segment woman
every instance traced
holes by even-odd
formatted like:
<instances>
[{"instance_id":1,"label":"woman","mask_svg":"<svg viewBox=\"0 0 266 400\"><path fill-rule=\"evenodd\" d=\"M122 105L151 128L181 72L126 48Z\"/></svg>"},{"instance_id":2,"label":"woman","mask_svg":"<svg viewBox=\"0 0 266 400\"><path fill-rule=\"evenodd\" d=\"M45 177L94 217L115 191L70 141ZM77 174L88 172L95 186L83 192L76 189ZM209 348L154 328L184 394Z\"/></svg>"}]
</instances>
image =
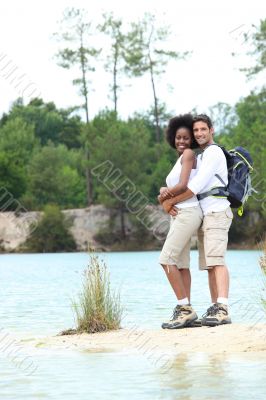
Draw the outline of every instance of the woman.
<instances>
[{"instance_id":1,"label":"woman","mask_svg":"<svg viewBox=\"0 0 266 400\"><path fill-rule=\"evenodd\" d=\"M174 310L173 316L169 322L162 324L162 328L175 329L191 325L198 318L190 303L190 297L191 279L189 267L190 261L190 244L192 235L197 231L202 222L202 212L196 196L191 198L176 205L177 213L176 217L171 215L170 228L159 259L160 264L163 266L164 270L177 298L178 303ZM177 150L179 157L175 165L166 178L167 187L161 187L158 199L161 204L167 199L185 191L189 181L196 173L197 162L195 153L192 149L198 147L193 135L193 121L191 113L175 117L170 120L166 133L167 140L170 145Z\"/></svg>"}]
</instances>

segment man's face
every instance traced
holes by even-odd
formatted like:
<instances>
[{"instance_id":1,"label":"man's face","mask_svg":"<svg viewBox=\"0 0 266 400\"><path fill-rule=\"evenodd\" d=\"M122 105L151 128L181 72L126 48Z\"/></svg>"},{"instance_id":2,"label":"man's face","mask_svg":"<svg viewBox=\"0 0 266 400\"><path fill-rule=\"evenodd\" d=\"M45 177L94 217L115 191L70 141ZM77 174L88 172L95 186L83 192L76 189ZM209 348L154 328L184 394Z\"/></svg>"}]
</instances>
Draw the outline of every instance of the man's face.
<instances>
[{"instance_id":1,"label":"man's face","mask_svg":"<svg viewBox=\"0 0 266 400\"><path fill-rule=\"evenodd\" d=\"M201 148L203 148L212 143L213 143L213 135L214 131L213 128L209 128L207 124L208 123L206 123L202 121L198 121L193 124L193 130L194 136L197 142Z\"/></svg>"}]
</instances>

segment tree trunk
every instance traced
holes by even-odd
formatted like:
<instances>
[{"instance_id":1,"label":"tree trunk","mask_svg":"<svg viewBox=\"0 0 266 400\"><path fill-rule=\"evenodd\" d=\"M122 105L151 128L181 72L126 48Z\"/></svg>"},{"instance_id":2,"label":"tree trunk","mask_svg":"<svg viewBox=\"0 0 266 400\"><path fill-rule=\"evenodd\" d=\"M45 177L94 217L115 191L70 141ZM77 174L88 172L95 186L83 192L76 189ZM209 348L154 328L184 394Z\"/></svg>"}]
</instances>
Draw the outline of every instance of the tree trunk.
<instances>
[{"instance_id":1,"label":"tree trunk","mask_svg":"<svg viewBox=\"0 0 266 400\"><path fill-rule=\"evenodd\" d=\"M154 78L152 62L151 57L149 52L150 73L152 86L154 101L154 115L155 119L156 141L158 144L160 141L160 130L159 119L158 100L156 94Z\"/></svg>"},{"instance_id":2,"label":"tree trunk","mask_svg":"<svg viewBox=\"0 0 266 400\"><path fill-rule=\"evenodd\" d=\"M90 168L87 166L86 165L85 170L86 183L87 201L87 206L89 206L93 204L93 179ZM86 148L85 153L85 158L87 162L89 159L89 152Z\"/></svg>"},{"instance_id":3,"label":"tree trunk","mask_svg":"<svg viewBox=\"0 0 266 400\"><path fill-rule=\"evenodd\" d=\"M117 72L118 54L118 45L116 42L115 49L114 63L113 74L113 87L114 105L114 110L117 115Z\"/></svg>"},{"instance_id":4,"label":"tree trunk","mask_svg":"<svg viewBox=\"0 0 266 400\"><path fill-rule=\"evenodd\" d=\"M123 240L126 239L126 231L125 224L124 211L122 207L120 210L120 216L121 236Z\"/></svg>"},{"instance_id":5,"label":"tree trunk","mask_svg":"<svg viewBox=\"0 0 266 400\"><path fill-rule=\"evenodd\" d=\"M81 40L80 57L82 73L82 80L84 100L85 100L84 106L86 118L86 123L88 126L89 122L88 99L88 92L86 78L86 72L84 56L83 51L84 47L83 46L83 38L81 35ZM93 184L91 172L88 166L86 164L85 169L86 184L87 200L87 206L90 206L93 202ZM88 162L90 157L89 151L86 147L85 152L85 158L86 162Z\"/></svg>"}]
</instances>

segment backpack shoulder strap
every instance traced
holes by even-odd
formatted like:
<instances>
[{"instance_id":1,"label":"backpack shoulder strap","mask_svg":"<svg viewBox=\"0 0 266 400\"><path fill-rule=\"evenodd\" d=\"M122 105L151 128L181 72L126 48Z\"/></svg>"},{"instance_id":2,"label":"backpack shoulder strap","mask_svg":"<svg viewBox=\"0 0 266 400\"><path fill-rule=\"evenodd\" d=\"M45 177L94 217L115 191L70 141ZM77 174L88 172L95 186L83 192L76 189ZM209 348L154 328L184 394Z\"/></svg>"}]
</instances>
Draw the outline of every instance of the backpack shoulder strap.
<instances>
[{"instance_id":1,"label":"backpack shoulder strap","mask_svg":"<svg viewBox=\"0 0 266 400\"><path fill-rule=\"evenodd\" d=\"M218 180L219 179L220 182L226 187L227 186L224 181L219 174L215 174L215 178L216 176Z\"/></svg>"},{"instance_id":2,"label":"backpack shoulder strap","mask_svg":"<svg viewBox=\"0 0 266 400\"><path fill-rule=\"evenodd\" d=\"M219 147L220 147L218 144L214 143L211 144L206 146L206 147L202 152L200 156L201 161L202 160L204 152L206 149L213 145L215 145Z\"/></svg>"}]
</instances>

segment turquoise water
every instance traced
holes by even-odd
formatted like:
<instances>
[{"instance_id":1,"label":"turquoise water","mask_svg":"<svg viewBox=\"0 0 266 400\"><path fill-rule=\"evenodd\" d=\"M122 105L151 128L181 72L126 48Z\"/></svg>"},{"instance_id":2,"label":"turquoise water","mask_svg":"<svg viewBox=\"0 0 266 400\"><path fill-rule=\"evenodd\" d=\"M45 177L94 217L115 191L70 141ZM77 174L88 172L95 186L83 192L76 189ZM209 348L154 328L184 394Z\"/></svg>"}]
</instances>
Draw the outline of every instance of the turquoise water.
<instances>
[{"instance_id":1,"label":"turquoise water","mask_svg":"<svg viewBox=\"0 0 266 400\"><path fill-rule=\"evenodd\" d=\"M265 398L266 388L266 357L259 354L209 355L205 354L179 354L168 374L153 364L141 353L128 352L88 353L82 351L41 349L30 350L25 347L23 351L37 368L30 376L13 364L1 346L1 332L0 334L0 358L1 362L0 399L70 399L81 400L89 398L96 399L105 399L114 398L125 399L130 396L134 399L260 399ZM0 328L14 336L54 335L60 331L74 326L74 318L71 306L71 298L75 298L80 289L84 271L88 261L88 255L84 253L65 254L0 255L1 303L0 313L1 321ZM110 274L112 286L121 291L121 299L125 309L122 325L128 328L133 327L155 329L160 327L161 322L169 317L175 304L175 299L169 287L163 272L158 264L158 252L131 252L126 253L104 253L99 256L106 261ZM231 311L233 322L265 322L265 315L261 303L261 297L265 297L263 276L258 266L259 251L228 251L227 261L231 272ZM192 251L191 259L192 269L192 297L193 305L199 315L205 311L209 304L206 273L197 271L197 253Z\"/></svg>"}]
</instances>

